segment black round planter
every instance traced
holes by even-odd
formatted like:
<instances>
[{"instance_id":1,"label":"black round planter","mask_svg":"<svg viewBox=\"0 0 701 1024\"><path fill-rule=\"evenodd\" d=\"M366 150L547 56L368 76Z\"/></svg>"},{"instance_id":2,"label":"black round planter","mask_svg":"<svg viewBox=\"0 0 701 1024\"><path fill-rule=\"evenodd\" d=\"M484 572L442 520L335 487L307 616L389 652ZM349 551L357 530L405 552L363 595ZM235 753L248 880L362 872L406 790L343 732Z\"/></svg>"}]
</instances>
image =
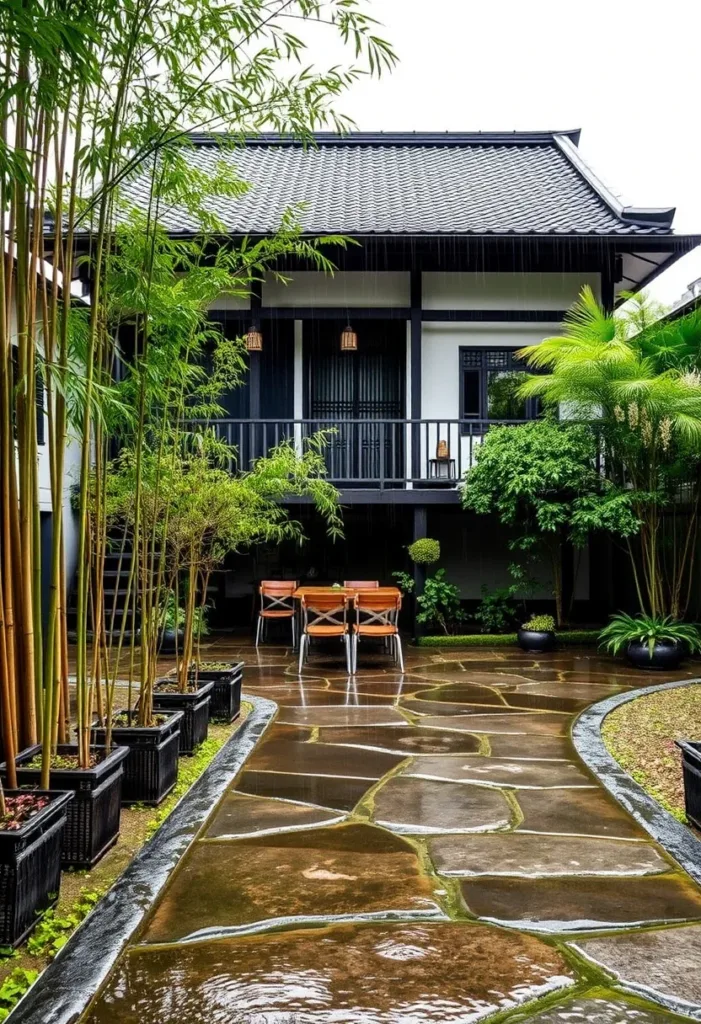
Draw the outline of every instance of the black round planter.
<instances>
[{"instance_id":1,"label":"black round planter","mask_svg":"<svg viewBox=\"0 0 701 1024\"><path fill-rule=\"evenodd\" d=\"M518 644L524 650L530 652L543 652L553 650L556 644L556 634L552 631L536 631L519 628L517 632Z\"/></svg>"},{"instance_id":2,"label":"black round planter","mask_svg":"<svg viewBox=\"0 0 701 1024\"><path fill-rule=\"evenodd\" d=\"M235 720L240 715L242 679L244 662L239 662L231 665L230 669L214 670L199 670L196 677L199 683L212 681L214 685L211 694L209 713L210 720L229 723Z\"/></svg>"},{"instance_id":3,"label":"black round planter","mask_svg":"<svg viewBox=\"0 0 701 1024\"><path fill-rule=\"evenodd\" d=\"M172 629L165 629L158 635L157 646L159 653L173 653L177 650L182 651L184 636L183 630L176 631Z\"/></svg>"},{"instance_id":4,"label":"black round planter","mask_svg":"<svg viewBox=\"0 0 701 1024\"><path fill-rule=\"evenodd\" d=\"M66 826L63 833L62 850L63 867L92 868L119 838L123 764L129 753L128 747L115 747L91 769L55 769L51 771L51 789L73 792L75 798L68 804ZM18 786L35 788L40 782L41 770L24 767L41 751L41 745L36 745L21 752L16 758ZM77 747L66 744L58 746L58 755L77 755ZM104 754L105 746L97 748L96 752Z\"/></svg>"},{"instance_id":5,"label":"black round planter","mask_svg":"<svg viewBox=\"0 0 701 1024\"><path fill-rule=\"evenodd\" d=\"M183 718L182 712L176 711L171 713L159 712L164 721L154 726L139 726L136 712L132 713L130 725L114 725L112 729L112 742L129 748L129 753L124 762L124 775L122 787L122 804L143 803L152 806L157 806L174 787L177 780L180 729ZM93 742L105 744L105 728L97 727L92 730Z\"/></svg>"},{"instance_id":6,"label":"black round planter","mask_svg":"<svg viewBox=\"0 0 701 1024\"><path fill-rule=\"evenodd\" d=\"M50 803L15 831L0 830L0 945L14 947L20 944L38 922L38 916L56 903L60 886L62 838L69 804L73 799L74 793L36 790L35 795L50 796ZM5 790L5 797L20 795L21 790Z\"/></svg>"},{"instance_id":7,"label":"black round planter","mask_svg":"<svg viewBox=\"0 0 701 1024\"><path fill-rule=\"evenodd\" d=\"M672 670L678 668L686 653L684 645L676 641L658 641L654 644L651 657L648 644L638 641L634 641L628 644L626 652L629 661L637 668L651 670Z\"/></svg>"},{"instance_id":8,"label":"black round planter","mask_svg":"<svg viewBox=\"0 0 701 1024\"><path fill-rule=\"evenodd\" d=\"M180 731L179 753L185 755L191 755L200 744L206 740L208 733L211 694L214 687L214 681L202 682L196 691L187 693L173 692L159 692L159 685L167 685L171 687L175 684L173 679L156 681L153 696L153 711L181 711L183 715Z\"/></svg>"}]
</instances>

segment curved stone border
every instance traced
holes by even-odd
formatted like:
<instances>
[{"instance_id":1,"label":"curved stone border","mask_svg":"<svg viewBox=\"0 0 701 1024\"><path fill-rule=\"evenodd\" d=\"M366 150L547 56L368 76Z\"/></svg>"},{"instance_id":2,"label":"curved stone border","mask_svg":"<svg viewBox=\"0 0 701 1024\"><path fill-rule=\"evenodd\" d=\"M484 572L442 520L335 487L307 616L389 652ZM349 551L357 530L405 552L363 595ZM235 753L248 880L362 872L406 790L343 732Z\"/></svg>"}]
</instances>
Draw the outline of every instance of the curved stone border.
<instances>
[{"instance_id":1,"label":"curved stone border","mask_svg":"<svg viewBox=\"0 0 701 1024\"><path fill-rule=\"evenodd\" d=\"M199 778L182 798L150 841L146 843L105 896L85 920L9 1016L9 1024L75 1024L103 984L118 957L150 911L188 847L205 824L214 808L239 771L275 715L278 706L269 699L242 695L254 708L241 727L225 744Z\"/></svg>"},{"instance_id":2,"label":"curved stone border","mask_svg":"<svg viewBox=\"0 0 701 1024\"><path fill-rule=\"evenodd\" d=\"M601 735L601 727L606 716L620 706L640 697L666 690L701 684L701 679L692 679L642 688L610 697L591 706L580 714L572 728L572 739L578 754L602 784L636 820L686 871L697 883L701 884L701 842L690 829L683 825L643 790L609 753Z\"/></svg>"}]
</instances>

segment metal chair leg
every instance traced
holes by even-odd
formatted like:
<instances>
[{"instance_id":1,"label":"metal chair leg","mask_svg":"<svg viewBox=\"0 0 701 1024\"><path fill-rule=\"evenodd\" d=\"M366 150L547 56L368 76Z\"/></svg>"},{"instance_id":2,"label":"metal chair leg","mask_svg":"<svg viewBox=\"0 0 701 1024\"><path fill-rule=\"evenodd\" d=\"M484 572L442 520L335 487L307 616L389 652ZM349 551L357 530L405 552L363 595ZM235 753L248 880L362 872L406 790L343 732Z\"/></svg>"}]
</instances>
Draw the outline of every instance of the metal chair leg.
<instances>
[{"instance_id":1,"label":"metal chair leg","mask_svg":"<svg viewBox=\"0 0 701 1024\"><path fill-rule=\"evenodd\" d=\"M291 627L292 645L292 649L295 650L296 648L296 637L295 620L294 615L291 618Z\"/></svg>"},{"instance_id":2,"label":"metal chair leg","mask_svg":"<svg viewBox=\"0 0 701 1024\"><path fill-rule=\"evenodd\" d=\"M299 646L299 651L298 674L302 675L301 674L304 660L306 644L308 639L306 634L302 634L300 637Z\"/></svg>"},{"instance_id":3,"label":"metal chair leg","mask_svg":"<svg viewBox=\"0 0 701 1024\"><path fill-rule=\"evenodd\" d=\"M342 639L345 649L347 671L349 676L353 674L352 647L350 637L346 634Z\"/></svg>"},{"instance_id":4,"label":"metal chair leg","mask_svg":"<svg viewBox=\"0 0 701 1024\"><path fill-rule=\"evenodd\" d=\"M398 633L395 636L395 642L400 669L401 673L405 672L404 665L403 652L400 637Z\"/></svg>"},{"instance_id":5,"label":"metal chair leg","mask_svg":"<svg viewBox=\"0 0 701 1024\"><path fill-rule=\"evenodd\" d=\"M255 643L256 649L259 645L262 625L263 619L259 614L257 623Z\"/></svg>"}]
</instances>

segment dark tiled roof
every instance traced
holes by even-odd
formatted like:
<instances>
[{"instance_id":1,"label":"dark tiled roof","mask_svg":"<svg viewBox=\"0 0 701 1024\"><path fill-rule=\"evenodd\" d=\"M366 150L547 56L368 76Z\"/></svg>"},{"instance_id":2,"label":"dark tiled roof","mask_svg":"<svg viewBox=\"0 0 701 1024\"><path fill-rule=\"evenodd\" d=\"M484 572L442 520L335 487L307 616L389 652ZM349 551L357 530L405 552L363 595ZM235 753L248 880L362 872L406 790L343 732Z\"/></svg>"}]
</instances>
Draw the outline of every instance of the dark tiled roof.
<instances>
[{"instance_id":1,"label":"dark tiled roof","mask_svg":"<svg viewBox=\"0 0 701 1024\"><path fill-rule=\"evenodd\" d=\"M244 148L222 150L212 137L195 137L187 158L203 171L213 170L219 160L226 160L251 187L243 198L212 201L211 206L232 234L265 234L276 230L286 207L304 202L299 218L305 232L362 235L536 234L625 235L669 234L674 210L624 209L584 164L576 148L578 133L528 133L457 135L358 135L346 137L318 136L318 148L304 148L300 144L271 137L258 138ZM162 219L169 232L184 233L196 230L196 225L183 209L170 209ZM144 206L148 188L148 175L131 180L124 190L128 200Z\"/></svg>"}]
</instances>

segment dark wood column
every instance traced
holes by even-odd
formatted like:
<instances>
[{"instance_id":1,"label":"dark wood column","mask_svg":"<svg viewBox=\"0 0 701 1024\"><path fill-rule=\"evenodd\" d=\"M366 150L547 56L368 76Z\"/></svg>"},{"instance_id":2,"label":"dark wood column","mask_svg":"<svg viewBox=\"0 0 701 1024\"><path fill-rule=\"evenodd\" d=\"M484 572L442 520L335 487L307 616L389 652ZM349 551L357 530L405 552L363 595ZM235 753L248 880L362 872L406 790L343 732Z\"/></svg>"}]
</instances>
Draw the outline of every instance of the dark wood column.
<instances>
[{"instance_id":1,"label":"dark wood column","mask_svg":"<svg viewBox=\"0 0 701 1024\"><path fill-rule=\"evenodd\" d=\"M410 392L410 417L415 420L420 419L422 414L422 288L421 271L413 270L410 275L410 350L411 354L410 365L411 369ZM420 426L416 423L412 428L412 465L411 472L414 479L421 478L421 451L420 447L421 437Z\"/></svg>"},{"instance_id":2,"label":"dark wood column","mask_svg":"<svg viewBox=\"0 0 701 1024\"><path fill-rule=\"evenodd\" d=\"M414 606L413 632L415 637L421 636L422 630L422 626L417 621L416 617L418 609L416 598L423 593L426 576L426 566L414 563L414 593L415 595ZM414 506L413 533L413 540L421 539L427 535L427 506L423 505Z\"/></svg>"}]
</instances>

